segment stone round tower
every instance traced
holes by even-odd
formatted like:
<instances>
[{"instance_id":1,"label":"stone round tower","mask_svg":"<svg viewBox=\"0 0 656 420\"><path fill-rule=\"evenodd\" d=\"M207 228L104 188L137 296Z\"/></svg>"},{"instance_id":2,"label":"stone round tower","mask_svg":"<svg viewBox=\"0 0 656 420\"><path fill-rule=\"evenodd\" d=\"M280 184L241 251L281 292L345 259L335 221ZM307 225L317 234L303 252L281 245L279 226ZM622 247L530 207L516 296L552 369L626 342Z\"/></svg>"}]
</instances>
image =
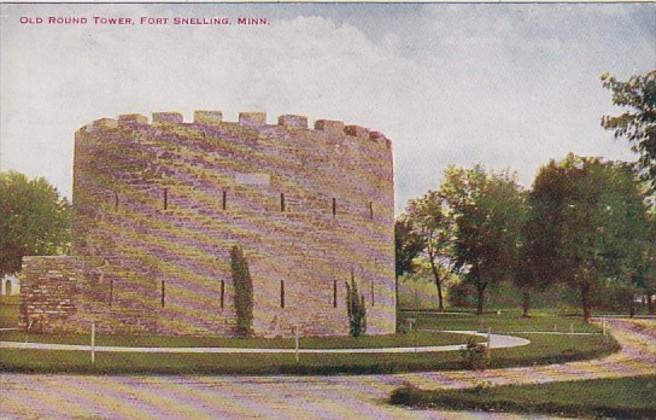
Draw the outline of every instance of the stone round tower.
<instances>
[{"instance_id":1,"label":"stone round tower","mask_svg":"<svg viewBox=\"0 0 656 420\"><path fill-rule=\"evenodd\" d=\"M185 123L180 113L153 113L151 124L145 116L132 114L100 119L78 130L75 137L73 212L73 244L71 257L32 257L25 259L23 276L26 289L24 323L32 316L47 330L84 330L89 320L95 320L101 330L117 333L152 332L165 334L234 335L236 319L229 250L236 245L243 248L253 282L253 333L260 336L290 335L295 327L304 335L348 335L345 283L353 277L366 304L368 335L395 332L393 169L390 141L379 133L338 121L318 120L310 130L306 116L281 115L276 124L268 124L264 113L240 113L238 122L224 122L220 111L195 111L193 123ZM69 300L57 314L49 316L37 311L65 298ZM65 289L52 287L52 272L58 275Z\"/></svg>"}]
</instances>

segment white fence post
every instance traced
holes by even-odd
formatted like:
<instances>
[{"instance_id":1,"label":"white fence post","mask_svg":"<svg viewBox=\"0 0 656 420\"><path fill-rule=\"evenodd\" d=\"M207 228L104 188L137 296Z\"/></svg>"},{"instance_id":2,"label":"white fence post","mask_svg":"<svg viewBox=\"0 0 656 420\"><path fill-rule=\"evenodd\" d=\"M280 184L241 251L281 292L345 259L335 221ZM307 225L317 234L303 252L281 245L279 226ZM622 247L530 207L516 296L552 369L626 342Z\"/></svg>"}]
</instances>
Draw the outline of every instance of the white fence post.
<instances>
[{"instance_id":1,"label":"white fence post","mask_svg":"<svg viewBox=\"0 0 656 420\"><path fill-rule=\"evenodd\" d=\"M27 328L25 334L25 343L28 343L28 338L29 332L31 328L33 321L33 319L29 319L28 322Z\"/></svg>"},{"instance_id":2,"label":"white fence post","mask_svg":"<svg viewBox=\"0 0 656 420\"><path fill-rule=\"evenodd\" d=\"M299 352L300 344L299 331L298 327L295 327L295 357L296 363L299 363Z\"/></svg>"},{"instance_id":3,"label":"white fence post","mask_svg":"<svg viewBox=\"0 0 656 420\"><path fill-rule=\"evenodd\" d=\"M488 327L487 336L487 349L490 350L491 348L491 327Z\"/></svg>"},{"instance_id":4,"label":"white fence post","mask_svg":"<svg viewBox=\"0 0 656 420\"><path fill-rule=\"evenodd\" d=\"M93 367L95 364L95 321L92 322L91 331L91 363Z\"/></svg>"}]
</instances>

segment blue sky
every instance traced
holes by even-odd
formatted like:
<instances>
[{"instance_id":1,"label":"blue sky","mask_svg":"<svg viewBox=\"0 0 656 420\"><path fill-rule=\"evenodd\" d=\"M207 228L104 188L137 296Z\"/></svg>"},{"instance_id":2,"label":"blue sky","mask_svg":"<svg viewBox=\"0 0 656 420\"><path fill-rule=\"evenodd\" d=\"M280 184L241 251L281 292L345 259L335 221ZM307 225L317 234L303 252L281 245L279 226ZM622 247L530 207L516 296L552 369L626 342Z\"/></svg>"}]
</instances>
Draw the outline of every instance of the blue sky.
<instances>
[{"instance_id":1,"label":"blue sky","mask_svg":"<svg viewBox=\"0 0 656 420\"><path fill-rule=\"evenodd\" d=\"M442 171L450 164L469 166L479 162L492 169L512 168L518 172L520 182L528 187L539 167L551 158L561 159L567 152L634 160L625 141L616 141L598 125L602 114L619 112L610 105L610 94L602 88L598 76L606 70L621 78L656 68L656 4L536 4L514 5L482 4L346 4L80 5L1 5L0 24L0 167L48 178L62 193L71 196L73 131L96 118L124 113L178 110L189 120L194 109L221 109L226 120L235 120L239 111L266 111L272 124L281 113L300 113L313 119L338 119L380 130L394 141L397 212L403 208L407 200L439 185ZM79 26L19 25L19 16L97 16L190 16L266 17L271 24L263 27L216 26Z\"/></svg>"}]
</instances>

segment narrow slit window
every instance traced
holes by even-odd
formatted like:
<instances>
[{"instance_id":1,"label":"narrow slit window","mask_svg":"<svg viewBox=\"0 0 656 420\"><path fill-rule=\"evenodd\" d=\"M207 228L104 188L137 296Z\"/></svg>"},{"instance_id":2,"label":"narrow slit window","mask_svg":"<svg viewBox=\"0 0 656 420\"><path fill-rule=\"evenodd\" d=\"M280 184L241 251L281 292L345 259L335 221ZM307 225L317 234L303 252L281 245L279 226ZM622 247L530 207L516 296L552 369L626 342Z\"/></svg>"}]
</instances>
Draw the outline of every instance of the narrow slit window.
<instances>
[{"instance_id":1,"label":"narrow slit window","mask_svg":"<svg viewBox=\"0 0 656 420\"><path fill-rule=\"evenodd\" d=\"M165 307L165 282L163 279L161 282L161 306L162 308Z\"/></svg>"},{"instance_id":2,"label":"narrow slit window","mask_svg":"<svg viewBox=\"0 0 656 420\"><path fill-rule=\"evenodd\" d=\"M371 293L370 291L371 297L371 306L374 306L375 302L374 284L373 279L371 282Z\"/></svg>"},{"instance_id":3,"label":"narrow slit window","mask_svg":"<svg viewBox=\"0 0 656 420\"><path fill-rule=\"evenodd\" d=\"M225 190L223 190L222 195L222 209L225 210L226 210L227 204L227 191Z\"/></svg>"},{"instance_id":4,"label":"narrow slit window","mask_svg":"<svg viewBox=\"0 0 656 420\"><path fill-rule=\"evenodd\" d=\"M337 204L336 198L333 198L332 201L332 215L335 216L336 216Z\"/></svg>"},{"instance_id":5,"label":"narrow slit window","mask_svg":"<svg viewBox=\"0 0 656 420\"><path fill-rule=\"evenodd\" d=\"M280 208L281 212L285 212L286 208L285 197L284 193L281 193L280 196Z\"/></svg>"},{"instance_id":6,"label":"narrow slit window","mask_svg":"<svg viewBox=\"0 0 656 420\"><path fill-rule=\"evenodd\" d=\"M371 219L375 218L373 216L373 203L374 202L370 201L368 206L369 210L369 218Z\"/></svg>"},{"instance_id":7,"label":"narrow slit window","mask_svg":"<svg viewBox=\"0 0 656 420\"><path fill-rule=\"evenodd\" d=\"M337 280L334 280L333 285L333 307L336 308L337 306Z\"/></svg>"},{"instance_id":8,"label":"narrow slit window","mask_svg":"<svg viewBox=\"0 0 656 420\"><path fill-rule=\"evenodd\" d=\"M225 284L224 280L221 280L220 293L220 306L222 310L224 307L225 286Z\"/></svg>"},{"instance_id":9,"label":"narrow slit window","mask_svg":"<svg viewBox=\"0 0 656 420\"><path fill-rule=\"evenodd\" d=\"M281 280L280 283L280 306L281 308L285 308L285 289L284 280Z\"/></svg>"},{"instance_id":10,"label":"narrow slit window","mask_svg":"<svg viewBox=\"0 0 656 420\"><path fill-rule=\"evenodd\" d=\"M118 210L119 202L119 198L118 193L114 192L114 209L115 211Z\"/></svg>"},{"instance_id":11,"label":"narrow slit window","mask_svg":"<svg viewBox=\"0 0 656 420\"><path fill-rule=\"evenodd\" d=\"M164 188L163 193L163 206L164 210L167 210L168 208L168 188Z\"/></svg>"}]
</instances>

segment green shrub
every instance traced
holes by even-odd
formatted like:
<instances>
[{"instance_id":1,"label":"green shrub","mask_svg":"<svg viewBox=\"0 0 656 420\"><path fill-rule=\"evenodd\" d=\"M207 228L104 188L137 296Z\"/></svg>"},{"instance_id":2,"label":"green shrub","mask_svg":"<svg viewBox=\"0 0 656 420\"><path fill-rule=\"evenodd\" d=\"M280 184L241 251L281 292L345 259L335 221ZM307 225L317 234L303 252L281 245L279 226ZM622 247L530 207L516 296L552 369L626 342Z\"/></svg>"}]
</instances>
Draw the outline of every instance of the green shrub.
<instances>
[{"instance_id":1,"label":"green shrub","mask_svg":"<svg viewBox=\"0 0 656 420\"><path fill-rule=\"evenodd\" d=\"M490 360L490 352L486 344L482 343L477 343L474 337L470 337L465 348L461 350L461 354L464 363L467 368L477 370L484 370L489 366Z\"/></svg>"},{"instance_id":2,"label":"green shrub","mask_svg":"<svg viewBox=\"0 0 656 420\"><path fill-rule=\"evenodd\" d=\"M421 390L416 386L409 382L405 381L401 387L395 389L391 394L390 399L390 403L394 405L417 405L422 403L422 397L425 392Z\"/></svg>"},{"instance_id":3,"label":"green shrub","mask_svg":"<svg viewBox=\"0 0 656 420\"><path fill-rule=\"evenodd\" d=\"M237 318L237 332L240 336L247 337L252 336L253 302L253 286L251 277L249 272L248 263L241 248L235 245L231 250L231 267L233 284L235 291L235 297L234 299Z\"/></svg>"},{"instance_id":4,"label":"green shrub","mask_svg":"<svg viewBox=\"0 0 656 420\"><path fill-rule=\"evenodd\" d=\"M364 296L360 296L355 282L353 273L351 273L351 282L346 282L347 312L349 320L349 331L351 336L356 337L363 335L366 331L366 308Z\"/></svg>"}]
</instances>

